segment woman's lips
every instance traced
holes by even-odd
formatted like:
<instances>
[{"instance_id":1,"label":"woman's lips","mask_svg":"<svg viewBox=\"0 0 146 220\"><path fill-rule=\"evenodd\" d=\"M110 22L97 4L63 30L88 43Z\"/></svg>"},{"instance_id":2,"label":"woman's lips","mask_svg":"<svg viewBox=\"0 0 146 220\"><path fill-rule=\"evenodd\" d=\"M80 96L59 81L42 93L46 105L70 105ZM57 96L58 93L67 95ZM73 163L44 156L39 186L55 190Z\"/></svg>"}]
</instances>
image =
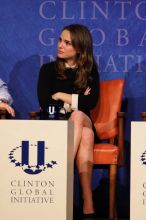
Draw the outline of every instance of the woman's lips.
<instances>
[{"instance_id":1,"label":"woman's lips","mask_svg":"<svg viewBox=\"0 0 146 220\"><path fill-rule=\"evenodd\" d=\"M63 54L65 52L58 50L58 54Z\"/></svg>"}]
</instances>

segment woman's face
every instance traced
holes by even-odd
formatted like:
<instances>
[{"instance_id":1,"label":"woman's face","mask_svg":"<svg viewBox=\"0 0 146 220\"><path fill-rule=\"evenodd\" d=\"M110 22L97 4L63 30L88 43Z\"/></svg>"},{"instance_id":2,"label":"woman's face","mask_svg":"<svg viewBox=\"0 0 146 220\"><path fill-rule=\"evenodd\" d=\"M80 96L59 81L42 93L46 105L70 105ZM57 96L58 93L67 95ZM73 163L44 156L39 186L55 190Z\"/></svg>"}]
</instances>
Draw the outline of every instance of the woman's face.
<instances>
[{"instance_id":1,"label":"woman's face","mask_svg":"<svg viewBox=\"0 0 146 220\"><path fill-rule=\"evenodd\" d=\"M57 54L58 58L66 59L64 60L69 64L74 64L76 60L77 55L77 51L76 50L73 46L71 40L70 32L68 30L64 30L61 34L58 42L58 50Z\"/></svg>"}]
</instances>

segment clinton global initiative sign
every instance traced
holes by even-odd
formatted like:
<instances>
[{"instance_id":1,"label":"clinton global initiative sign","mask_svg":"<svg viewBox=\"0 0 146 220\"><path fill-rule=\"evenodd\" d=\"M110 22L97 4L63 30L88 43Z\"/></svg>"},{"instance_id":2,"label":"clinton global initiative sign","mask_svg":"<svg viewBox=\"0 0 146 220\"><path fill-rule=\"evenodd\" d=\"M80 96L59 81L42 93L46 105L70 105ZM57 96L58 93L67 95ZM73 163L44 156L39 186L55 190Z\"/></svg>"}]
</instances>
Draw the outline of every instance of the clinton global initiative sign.
<instances>
[{"instance_id":1,"label":"clinton global initiative sign","mask_svg":"<svg viewBox=\"0 0 146 220\"><path fill-rule=\"evenodd\" d=\"M131 127L131 171L130 198L130 220L135 220L139 219L144 220L146 219L146 134L146 123L144 122L132 122Z\"/></svg>"},{"instance_id":2,"label":"clinton global initiative sign","mask_svg":"<svg viewBox=\"0 0 146 220\"><path fill-rule=\"evenodd\" d=\"M43 51L45 47L49 53L40 54L40 61L41 65L46 62L46 55L48 58L48 60L54 60L56 57L56 51L54 51L59 36L58 35L61 30L66 24L71 23L82 23L88 26L90 30L93 37L94 54L97 62L101 68L103 72L107 73L111 72L112 73L127 73L129 69L133 63L137 63L136 72L142 72L144 67L141 65L143 59L145 59L145 53L141 53L142 49L145 45L146 39L146 32L145 28L140 28L140 24L142 25L146 20L146 15L144 11L146 10L146 1L105 1L107 0L101 1L96 0L94 1L57 1L41 1L39 8L39 14L42 21L44 21L41 26L41 29L38 34L38 38ZM139 31L135 32L133 28L133 22L139 26ZM61 25L59 25L58 20L60 21ZM134 47L130 48L134 43ZM111 28L111 23L112 25L112 31Z\"/></svg>"},{"instance_id":3,"label":"clinton global initiative sign","mask_svg":"<svg viewBox=\"0 0 146 220\"><path fill-rule=\"evenodd\" d=\"M21 168L20 172L24 171L26 173L30 175L36 175L44 171L49 168L52 169L54 168L52 167L58 163L54 160L48 161L50 162L45 162L45 159L47 159L47 155L49 155L48 149L45 145L45 141L38 141L37 144L30 144L29 146L29 141L22 141L22 144L12 149L9 154L10 163L14 164L15 169ZM33 204L40 203L53 203L55 202L54 198L55 192L55 182L54 180L48 181L50 180L23 180L15 179L10 182L11 191L10 200L11 198L11 203L35 203Z\"/></svg>"},{"instance_id":4,"label":"clinton global initiative sign","mask_svg":"<svg viewBox=\"0 0 146 220\"><path fill-rule=\"evenodd\" d=\"M53 180L49 181L45 180L34 180L36 181L30 180L22 180L16 179L18 180L12 180L10 183L10 187L11 191L10 196L11 203L25 203L41 204L45 203L50 204L55 203L55 197L54 199L55 193L55 183Z\"/></svg>"},{"instance_id":5,"label":"clinton global initiative sign","mask_svg":"<svg viewBox=\"0 0 146 220\"><path fill-rule=\"evenodd\" d=\"M145 205L146 207L146 180L145 180L142 185L143 191L142 195L143 195L142 199L144 207ZM140 157L140 161L141 161L143 166L144 166L145 169L146 167L146 144L145 146L145 151L143 152L142 153Z\"/></svg>"},{"instance_id":6,"label":"clinton global initiative sign","mask_svg":"<svg viewBox=\"0 0 146 220\"><path fill-rule=\"evenodd\" d=\"M43 171L44 171L48 168L53 168L53 166L57 164L57 161L53 160L52 160L49 162L44 162L48 154L49 156L49 151L47 155L46 150L48 150L49 149L45 147L45 141L40 141L36 142L39 144L33 144L29 145L29 141L22 141L22 145L14 148L10 151L9 156L10 162L14 164L16 168L17 167L21 167L23 171L29 174L36 175L34 174L38 174ZM35 161L32 160L36 159L35 160Z\"/></svg>"},{"instance_id":7,"label":"clinton global initiative sign","mask_svg":"<svg viewBox=\"0 0 146 220\"><path fill-rule=\"evenodd\" d=\"M0 206L1 218L7 220L12 219L19 220L17 219L28 220L52 219L56 220L61 219L68 220L72 220L73 214L73 124L67 121L61 121L53 120L55 121L31 120L1 120L0 126L1 130L1 138L0 142L1 146L0 161L1 176L0 187Z\"/></svg>"}]
</instances>

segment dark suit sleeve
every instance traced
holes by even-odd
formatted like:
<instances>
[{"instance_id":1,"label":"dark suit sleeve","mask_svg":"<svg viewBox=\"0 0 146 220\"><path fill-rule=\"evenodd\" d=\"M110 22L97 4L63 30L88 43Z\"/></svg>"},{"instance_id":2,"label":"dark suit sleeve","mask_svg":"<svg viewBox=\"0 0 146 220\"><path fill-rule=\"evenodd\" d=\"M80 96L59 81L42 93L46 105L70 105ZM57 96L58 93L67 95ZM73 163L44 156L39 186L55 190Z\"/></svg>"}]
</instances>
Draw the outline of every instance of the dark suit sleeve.
<instances>
[{"instance_id":1,"label":"dark suit sleeve","mask_svg":"<svg viewBox=\"0 0 146 220\"><path fill-rule=\"evenodd\" d=\"M90 94L86 95L80 94L78 100L78 109L81 110L90 110L95 107L96 104L98 100L99 94L99 74L96 67L95 66L92 70L91 74L92 78L92 80L90 84L89 82L89 86L91 89Z\"/></svg>"}]
</instances>

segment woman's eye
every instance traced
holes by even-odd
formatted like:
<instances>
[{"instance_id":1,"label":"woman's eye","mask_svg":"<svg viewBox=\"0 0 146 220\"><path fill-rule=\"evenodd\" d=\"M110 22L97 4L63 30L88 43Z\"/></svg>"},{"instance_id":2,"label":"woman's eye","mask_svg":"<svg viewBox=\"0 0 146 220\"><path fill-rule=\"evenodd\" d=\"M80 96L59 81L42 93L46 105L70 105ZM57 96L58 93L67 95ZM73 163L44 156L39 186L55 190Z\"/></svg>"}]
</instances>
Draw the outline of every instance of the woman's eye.
<instances>
[{"instance_id":1,"label":"woman's eye","mask_svg":"<svg viewBox=\"0 0 146 220\"><path fill-rule=\"evenodd\" d=\"M58 41L61 42L62 40L60 37Z\"/></svg>"},{"instance_id":2,"label":"woman's eye","mask_svg":"<svg viewBox=\"0 0 146 220\"><path fill-rule=\"evenodd\" d=\"M66 45L72 45L70 41L65 41Z\"/></svg>"}]
</instances>

